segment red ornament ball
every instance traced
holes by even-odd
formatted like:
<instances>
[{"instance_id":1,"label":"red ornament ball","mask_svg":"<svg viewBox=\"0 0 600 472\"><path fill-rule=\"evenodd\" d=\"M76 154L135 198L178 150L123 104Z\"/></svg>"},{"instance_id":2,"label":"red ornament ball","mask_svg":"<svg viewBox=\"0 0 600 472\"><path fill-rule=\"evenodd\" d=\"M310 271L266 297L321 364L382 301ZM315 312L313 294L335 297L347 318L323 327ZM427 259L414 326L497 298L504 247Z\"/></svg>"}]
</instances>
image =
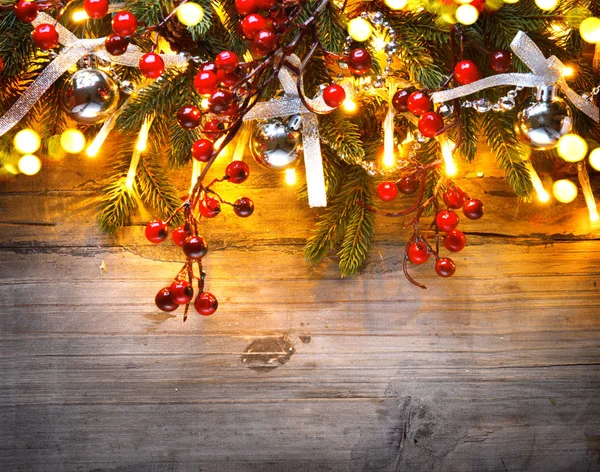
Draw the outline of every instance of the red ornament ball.
<instances>
[{"instance_id":1,"label":"red ornament ball","mask_svg":"<svg viewBox=\"0 0 600 472\"><path fill-rule=\"evenodd\" d=\"M444 125L442 117L438 113L434 112L427 112L422 115L419 120L418 125L419 130L423 136L430 138L435 137L442 129Z\"/></svg>"},{"instance_id":2,"label":"red ornament ball","mask_svg":"<svg viewBox=\"0 0 600 472\"><path fill-rule=\"evenodd\" d=\"M439 258L436 262L435 267L436 273L440 276L445 278L450 277L454 274L456 270L456 266L452 259L448 258Z\"/></svg>"},{"instance_id":3,"label":"red ornament ball","mask_svg":"<svg viewBox=\"0 0 600 472\"><path fill-rule=\"evenodd\" d=\"M145 236L150 243L156 244L160 243L166 239L168 235L168 226L166 222L159 220L155 220L148 223L145 229Z\"/></svg>"},{"instance_id":4,"label":"red ornament ball","mask_svg":"<svg viewBox=\"0 0 600 472\"><path fill-rule=\"evenodd\" d=\"M405 176L400 179L396 184L398 187L401 193L408 195L413 193L419 188L420 184L419 179L413 176Z\"/></svg>"},{"instance_id":5,"label":"red ornament ball","mask_svg":"<svg viewBox=\"0 0 600 472\"><path fill-rule=\"evenodd\" d=\"M342 105L342 104L346 98L346 93L343 87L337 84L331 84L324 89L323 94L323 100L329 107L333 108L337 108Z\"/></svg>"},{"instance_id":6,"label":"red ornament ball","mask_svg":"<svg viewBox=\"0 0 600 472\"><path fill-rule=\"evenodd\" d=\"M175 280L169 288L170 295L173 302L179 305L187 304L192 300L194 291L193 292L193 288L189 282L184 280Z\"/></svg>"},{"instance_id":7,"label":"red ornament ball","mask_svg":"<svg viewBox=\"0 0 600 472\"><path fill-rule=\"evenodd\" d=\"M235 53L231 51L222 51L217 55L215 60L215 64L217 68L226 72L233 72L237 68L238 64L238 59Z\"/></svg>"},{"instance_id":8,"label":"red ornament ball","mask_svg":"<svg viewBox=\"0 0 600 472\"><path fill-rule=\"evenodd\" d=\"M456 229L456 228L458 226L459 220L458 216L454 211L442 210L437 213L435 220L436 225L439 230L445 232L450 232Z\"/></svg>"},{"instance_id":9,"label":"red ornament ball","mask_svg":"<svg viewBox=\"0 0 600 472\"><path fill-rule=\"evenodd\" d=\"M112 20L112 28L114 32L122 36L130 36L136 31L137 27L137 19L131 12L127 11L121 11L116 13Z\"/></svg>"},{"instance_id":10,"label":"red ornament ball","mask_svg":"<svg viewBox=\"0 0 600 472\"><path fill-rule=\"evenodd\" d=\"M247 16L242 20L241 25L242 31L245 37L249 39L253 39L262 30L266 28L266 23L265 19L262 15L253 13Z\"/></svg>"},{"instance_id":11,"label":"red ornament ball","mask_svg":"<svg viewBox=\"0 0 600 472\"><path fill-rule=\"evenodd\" d=\"M465 200L464 192L458 190L453 188L448 188L444 194L443 193L443 198L445 203L448 208L453 209L458 209L463 207Z\"/></svg>"},{"instance_id":12,"label":"red ornament ball","mask_svg":"<svg viewBox=\"0 0 600 472\"><path fill-rule=\"evenodd\" d=\"M221 211L221 206L219 200L215 198L207 195L204 199L200 200L199 205L199 210L202 215L207 218L213 218L217 216Z\"/></svg>"},{"instance_id":13,"label":"red ornament ball","mask_svg":"<svg viewBox=\"0 0 600 472\"><path fill-rule=\"evenodd\" d=\"M408 258L413 264L418 265L424 264L429 259L430 255L427 245L421 241L410 243L407 253Z\"/></svg>"},{"instance_id":14,"label":"red ornament ball","mask_svg":"<svg viewBox=\"0 0 600 472\"><path fill-rule=\"evenodd\" d=\"M362 48L357 48L350 51L347 62L351 72L355 75L364 75L371 69L372 65L372 58L370 54L366 49Z\"/></svg>"},{"instance_id":15,"label":"red ornament ball","mask_svg":"<svg viewBox=\"0 0 600 472\"><path fill-rule=\"evenodd\" d=\"M201 162L207 162L209 161L214 149L213 142L205 138L201 138L194 142L191 150L193 158Z\"/></svg>"},{"instance_id":16,"label":"red ornament ball","mask_svg":"<svg viewBox=\"0 0 600 472\"><path fill-rule=\"evenodd\" d=\"M211 293L207 292L203 292L199 294L194 303L194 307L199 314L205 316L209 316L215 313L218 307L218 302L216 298Z\"/></svg>"},{"instance_id":17,"label":"red ornament ball","mask_svg":"<svg viewBox=\"0 0 600 472\"><path fill-rule=\"evenodd\" d=\"M254 203L250 198L246 197L239 197L235 202L233 206L234 211L237 216L245 218L251 216L254 210Z\"/></svg>"},{"instance_id":18,"label":"red ornament ball","mask_svg":"<svg viewBox=\"0 0 600 472\"><path fill-rule=\"evenodd\" d=\"M179 305L171 299L171 295L168 288L162 288L155 297L155 303L158 308L163 311L167 312L171 312L177 309Z\"/></svg>"},{"instance_id":19,"label":"red ornament ball","mask_svg":"<svg viewBox=\"0 0 600 472\"><path fill-rule=\"evenodd\" d=\"M478 219L482 217L484 213L484 207L482 202L478 199L469 199L464 203L463 210L464 215L469 219L474 220Z\"/></svg>"},{"instance_id":20,"label":"red ornament ball","mask_svg":"<svg viewBox=\"0 0 600 472\"><path fill-rule=\"evenodd\" d=\"M185 105L178 110L177 116L177 120L180 126L185 129L190 130L196 128L200 124L201 118L201 114L200 109L193 105Z\"/></svg>"},{"instance_id":21,"label":"red ornament ball","mask_svg":"<svg viewBox=\"0 0 600 472\"><path fill-rule=\"evenodd\" d=\"M249 173L249 167L245 162L241 161L233 161L226 167L226 174L228 181L236 184L240 184L247 180Z\"/></svg>"},{"instance_id":22,"label":"red ornament ball","mask_svg":"<svg viewBox=\"0 0 600 472\"><path fill-rule=\"evenodd\" d=\"M377 188L377 195L380 200L388 202L393 200L398 196L399 190L395 182L385 181L379 184Z\"/></svg>"},{"instance_id":23,"label":"red ornament ball","mask_svg":"<svg viewBox=\"0 0 600 472\"><path fill-rule=\"evenodd\" d=\"M463 60L456 64L454 71L454 76L458 84L462 85L466 85L481 79L481 74L477 65L473 61L467 60Z\"/></svg>"},{"instance_id":24,"label":"red ornament ball","mask_svg":"<svg viewBox=\"0 0 600 472\"><path fill-rule=\"evenodd\" d=\"M196 236L188 236L185 240L182 248L187 257L195 260L200 259L207 254L208 248L206 243L202 237Z\"/></svg>"},{"instance_id":25,"label":"red ornament ball","mask_svg":"<svg viewBox=\"0 0 600 472\"><path fill-rule=\"evenodd\" d=\"M184 225L182 225L173 230L172 235L172 239L175 244L180 247L182 247L184 243L186 238L189 236L189 232L186 230Z\"/></svg>"},{"instance_id":26,"label":"red ornament ball","mask_svg":"<svg viewBox=\"0 0 600 472\"><path fill-rule=\"evenodd\" d=\"M446 249L452 252L459 252L465 247L466 243L466 238L463 233L459 230L453 230L446 234L444 238L444 245Z\"/></svg>"},{"instance_id":27,"label":"red ornament ball","mask_svg":"<svg viewBox=\"0 0 600 472\"><path fill-rule=\"evenodd\" d=\"M230 114L235 111L235 98L233 93L228 90L216 90L211 96L209 100L209 107L211 112L215 114Z\"/></svg>"},{"instance_id":28,"label":"red ornament ball","mask_svg":"<svg viewBox=\"0 0 600 472\"><path fill-rule=\"evenodd\" d=\"M407 102L407 106L409 111L416 115L421 115L427 112L431 109L431 101L429 97L423 92L419 91L415 91L409 95Z\"/></svg>"},{"instance_id":29,"label":"red ornament ball","mask_svg":"<svg viewBox=\"0 0 600 472\"><path fill-rule=\"evenodd\" d=\"M139 63L139 67L142 75L148 78L155 79L161 76L165 69L164 61L158 54L151 52L145 54L140 58Z\"/></svg>"},{"instance_id":30,"label":"red ornament ball","mask_svg":"<svg viewBox=\"0 0 600 472\"><path fill-rule=\"evenodd\" d=\"M101 19L107 14L109 5L107 0L84 0L83 7L88 16L93 19Z\"/></svg>"},{"instance_id":31,"label":"red ornament ball","mask_svg":"<svg viewBox=\"0 0 600 472\"><path fill-rule=\"evenodd\" d=\"M490 68L497 73L505 73L511 70L512 64L512 56L510 51L504 50L500 50L491 54L489 61Z\"/></svg>"},{"instance_id":32,"label":"red ornament ball","mask_svg":"<svg viewBox=\"0 0 600 472\"><path fill-rule=\"evenodd\" d=\"M38 11L38 6L35 1L19 0L15 6L15 14L18 19L24 23L30 23L37 17Z\"/></svg>"},{"instance_id":33,"label":"red ornament ball","mask_svg":"<svg viewBox=\"0 0 600 472\"><path fill-rule=\"evenodd\" d=\"M197 92L203 95L208 95L213 93L216 91L217 83L217 76L215 72L211 71L206 71L200 70L196 76L195 76L193 84Z\"/></svg>"},{"instance_id":34,"label":"red ornament ball","mask_svg":"<svg viewBox=\"0 0 600 472\"><path fill-rule=\"evenodd\" d=\"M392 98L392 104L396 111L401 112L405 112L409 111L408 104L408 99L412 92L408 89L403 89L395 92Z\"/></svg>"},{"instance_id":35,"label":"red ornament ball","mask_svg":"<svg viewBox=\"0 0 600 472\"><path fill-rule=\"evenodd\" d=\"M235 7L240 16L245 16L257 12L259 8L257 4L256 0L235 0Z\"/></svg>"},{"instance_id":36,"label":"red ornament ball","mask_svg":"<svg viewBox=\"0 0 600 472\"><path fill-rule=\"evenodd\" d=\"M275 49L277 45L277 37L275 33L267 29L264 29L259 31L252 41L253 50L260 55L265 55Z\"/></svg>"},{"instance_id":37,"label":"red ornament ball","mask_svg":"<svg viewBox=\"0 0 600 472\"><path fill-rule=\"evenodd\" d=\"M35 45L39 48L43 50L48 50L52 49L58 45L59 37L58 33L53 25L47 24L39 24L35 29L32 34L32 38Z\"/></svg>"},{"instance_id":38,"label":"red ornament ball","mask_svg":"<svg viewBox=\"0 0 600 472\"><path fill-rule=\"evenodd\" d=\"M125 53L127 49L129 44L129 40L125 37L122 36L115 33L112 33L106 38L105 43L105 47L108 53L114 56L119 56Z\"/></svg>"}]
</instances>

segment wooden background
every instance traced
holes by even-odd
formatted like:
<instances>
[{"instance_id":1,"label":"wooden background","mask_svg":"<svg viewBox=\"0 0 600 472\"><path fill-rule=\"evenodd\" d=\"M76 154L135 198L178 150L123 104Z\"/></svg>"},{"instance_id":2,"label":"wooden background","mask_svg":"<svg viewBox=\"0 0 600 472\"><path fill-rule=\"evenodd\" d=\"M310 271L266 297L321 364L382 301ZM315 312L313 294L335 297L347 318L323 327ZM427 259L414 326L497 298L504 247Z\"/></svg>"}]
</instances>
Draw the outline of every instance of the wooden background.
<instances>
[{"instance_id":1,"label":"wooden background","mask_svg":"<svg viewBox=\"0 0 600 472\"><path fill-rule=\"evenodd\" d=\"M246 221L226 212L205 226L211 252L206 259L208 289L220 299L219 312L208 319L193 314L184 325L181 312L166 314L154 309L153 295L175 275L181 264L180 252L170 242L155 248L143 239L143 225L151 216L143 213L113 239L99 233L94 222L102 163L71 155L60 162L47 162L38 177L20 177L0 187L0 470L60 471L596 471L600 470L600 232L589 227L582 199L568 206L521 204L485 162L464 169L460 183L485 202L487 213L482 221L461 223L468 236L468 247L456 257L458 273L449 281L436 278L431 263L412 272L430 288L423 291L406 283L399 266L406 234L400 221L380 218L377 236L363 273L355 279L341 281L333 258L313 267L305 264L301 249L320 210L310 210L276 175L257 171L244 186L223 185L224 197L248 196L254 199L258 211ZM485 178L474 177L483 167ZM188 183L181 173L181 189Z\"/></svg>"}]
</instances>

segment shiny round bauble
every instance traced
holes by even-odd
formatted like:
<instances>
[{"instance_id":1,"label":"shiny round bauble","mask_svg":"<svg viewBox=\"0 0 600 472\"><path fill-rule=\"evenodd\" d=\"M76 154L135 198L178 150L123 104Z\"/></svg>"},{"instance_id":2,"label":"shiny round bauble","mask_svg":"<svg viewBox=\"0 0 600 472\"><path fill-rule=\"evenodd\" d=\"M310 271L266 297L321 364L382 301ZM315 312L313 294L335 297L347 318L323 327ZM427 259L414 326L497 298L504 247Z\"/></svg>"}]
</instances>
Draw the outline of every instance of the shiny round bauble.
<instances>
[{"instance_id":1,"label":"shiny round bauble","mask_svg":"<svg viewBox=\"0 0 600 472\"><path fill-rule=\"evenodd\" d=\"M240 16L245 16L250 14L255 13L259 10L256 0L235 0L235 7L237 11Z\"/></svg>"},{"instance_id":2,"label":"shiny round bauble","mask_svg":"<svg viewBox=\"0 0 600 472\"><path fill-rule=\"evenodd\" d=\"M227 90L216 90L211 96L209 100L209 107L211 112L215 114L231 114L232 108L235 103L235 97L233 93Z\"/></svg>"},{"instance_id":3,"label":"shiny round bauble","mask_svg":"<svg viewBox=\"0 0 600 472\"><path fill-rule=\"evenodd\" d=\"M331 84L324 89L323 94L323 99L326 105L332 108L337 108L342 105L342 104L346 98L346 93L343 87L337 84Z\"/></svg>"},{"instance_id":4,"label":"shiny round bauble","mask_svg":"<svg viewBox=\"0 0 600 472\"><path fill-rule=\"evenodd\" d=\"M388 181L384 181L379 184L377 188L377 195L380 200L388 202L394 200L397 196L399 192L398 188L395 182Z\"/></svg>"},{"instance_id":5,"label":"shiny round bauble","mask_svg":"<svg viewBox=\"0 0 600 472\"><path fill-rule=\"evenodd\" d=\"M348 34L354 41L361 42L368 40L372 34L372 26L368 21L361 17L357 17L350 20L347 25Z\"/></svg>"},{"instance_id":6,"label":"shiny round bauble","mask_svg":"<svg viewBox=\"0 0 600 472\"><path fill-rule=\"evenodd\" d=\"M457 63L454 69L454 77L457 83L461 85L466 85L481 79L481 74L477 65L472 61L468 60L464 60Z\"/></svg>"},{"instance_id":7,"label":"shiny round bauble","mask_svg":"<svg viewBox=\"0 0 600 472\"><path fill-rule=\"evenodd\" d=\"M372 58L370 54L366 49L362 48L356 48L351 50L348 56L347 62L351 72L355 75L363 75L370 71L372 64Z\"/></svg>"},{"instance_id":8,"label":"shiny round bauble","mask_svg":"<svg viewBox=\"0 0 600 472\"><path fill-rule=\"evenodd\" d=\"M512 56L510 51L504 50L500 50L491 54L489 61L489 65L492 70L497 73L505 73L511 70L512 64Z\"/></svg>"},{"instance_id":9,"label":"shiny round bauble","mask_svg":"<svg viewBox=\"0 0 600 472\"><path fill-rule=\"evenodd\" d=\"M431 101L429 97L423 92L419 91L415 91L408 96L407 102L407 106L409 111L414 114L418 116L423 114L427 112L431 109Z\"/></svg>"},{"instance_id":10,"label":"shiny round bauble","mask_svg":"<svg viewBox=\"0 0 600 472\"><path fill-rule=\"evenodd\" d=\"M484 207L482 202L478 199L469 199L464 203L463 208L463 213L468 219L475 220L479 219L483 216L484 212Z\"/></svg>"},{"instance_id":11,"label":"shiny round bauble","mask_svg":"<svg viewBox=\"0 0 600 472\"><path fill-rule=\"evenodd\" d=\"M259 31L257 35L254 38L251 44L253 48L254 52L260 55L266 55L277 47L277 43L278 39L275 33L267 29L264 29Z\"/></svg>"},{"instance_id":12,"label":"shiny round bauble","mask_svg":"<svg viewBox=\"0 0 600 472\"><path fill-rule=\"evenodd\" d=\"M242 31L245 37L249 39L253 39L260 31L266 28L266 23L265 19L262 15L258 14L250 14L241 21L241 25Z\"/></svg>"},{"instance_id":13,"label":"shiny round bauble","mask_svg":"<svg viewBox=\"0 0 600 472\"><path fill-rule=\"evenodd\" d=\"M253 132L250 142L250 149L255 160L262 166L275 171L282 172L287 169L294 168L299 161L301 149L301 133L289 127L289 123L294 120L299 119L299 115L295 115L288 119L276 118L258 123Z\"/></svg>"},{"instance_id":14,"label":"shiny round bauble","mask_svg":"<svg viewBox=\"0 0 600 472\"><path fill-rule=\"evenodd\" d=\"M396 91L392 98L392 104L395 110L399 112L405 112L409 111L408 106L408 99L412 92L412 90L408 89L402 89L397 91Z\"/></svg>"},{"instance_id":15,"label":"shiny round bauble","mask_svg":"<svg viewBox=\"0 0 600 472\"><path fill-rule=\"evenodd\" d=\"M187 26L195 26L203 20L204 14L204 10L200 4L193 2L188 2L178 7L176 15L178 20L182 25Z\"/></svg>"},{"instance_id":16,"label":"shiny round bauble","mask_svg":"<svg viewBox=\"0 0 600 472\"><path fill-rule=\"evenodd\" d=\"M112 33L106 38L105 43L105 48L110 55L119 56L125 53L128 47L129 43L128 39L116 33Z\"/></svg>"},{"instance_id":17,"label":"shiny round bauble","mask_svg":"<svg viewBox=\"0 0 600 472\"><path fill-rule=\"evenodd\" d=\"M193 288L189 282L184 280L176 280L170 285L169 290L171 298L173 302L179 305L183 305L188 303L192 300L194 291Z\"/></svg>"},{"instance_id":18,"label":"shiny round bauble","mask_svg":"<svg viewBox=\"0 0 600 472\"><path fill-rule=\"evenodd\" d=\"M206 243L202 237L196 236L188 236L185 240L182 246L184 254L191 259L197 260L202 258L207 254L208 248Z\"/></svg>"},{"instance_id":19,"label":"shiny round bauble","mask_svg":"<svg viewBox=\"0 0 600 472\"><path fill-rule=\"evenodd\" d=\"M97 69L87 68L76 71L64 84L60 98L61 105L70 118L81 124L93 125L103 122L116 111L119 101L119 89L117 83L106 73Z\"/></svg>"},{"instance_id":20,"label":"shiny round bauble","mask_svg":"<svg viewBox=\"0 0 600 472\"><path fill-rule=\"evenodd\" d=\"M535 150L546 150L553 149L557 145L560 138L565 135L569 134L573 125L571 116L571 112L565 101L557 97L542 99L535 97L526 101L517 115L515 125L515 132L519 139Z\"/></svg>"},{"instance_id":21,"label":"shiny round bauble","mask_svg":"<svg viewBox=\"0 0 600 472\"><path fill-rule=\"evenodd\" d=\"M459 230L454 230L447 233L444 238L444 247L448 250L452 252L459 252L465 247L466 243L466 238L463 233Z\"/></svg>"},{"instance_id":22,"label":"shiny round bauble","mask_svg":"<svg viewBox=\"0 0 600 472\"><path fill-rule=\"evenodd\" d=\"M458 209L462 208L465 202L465 197L464 192L458 190L454 188L448 188L443 195L443 199L447 207L451 209Z\"/></svg>"},{"instance_id":23,"label":"shiny round bauble","mask_svg":"<svg viewBox=\"0 0 600 472\"><path fill-rule=\"evenodd\" d=\"M48 50L52 49L57 46L59 41L59 37L58 33L53 25L47 24L41 24L36 27L32 33L32 38L35 45L39 48L43 50Z\"/></svg>"},{"instance_id":24,"label":"shiny round bauble","mask_svg":"<svg viewBox=\"0 0 600 472\"><path fill-rule=\"evenodd\" d=\"M104 17L108 12L108 6L109 8L108 0L84 0L83 7L89 18L96 19L100 19Z\"/></svg>"},{"instance_id":25,"label":"shiny round bauble","mask_svg":"<svg viewBox=\"0 0 600 472\"><path fill-rule=\"evenodd\" d=\"M407 195L412 194L418 190L420 186L420 180L414 176L406 176L399 179L396 183L397 187L401 193Z\"/></svg>"},{"instance_id":26,"label":"shiny round bauble","mask_svg":"<svg viewBox=\"0 0 600 472\"><path fill-rule=\"evenodd\" d=\"M214 146L212 141L205 138L202 138L195 141L192 147L191 151L193 158L201 162L207 162L209 161L214 149Z\"/></svg>"},{"instance_id":27,"label":"shiny round bauble","mask_svg":"<svg viewBox=\"0 0 600 472\"><path fill-rule=\"evenodd\" d=\"M153 52L150 52L143 55L140 59L138 64L140 71L144 77L148 78L155 79L161 76L165 69L165 65L163 59L157 54Z\"/></svg>"},{"instance_id":28,"label":"shiny round bauble","mask_svg":"<svg viewBox=\"0 0 600 472\"><path fill-rule=\"evenodd\" d=\"M24 23L31 23L37 17L38 11L38 6L35 1L23 0L19 0L15 6L15 14L18 19Z\"/></svg>"},{"instance_id":29,"label":"shiny round bauble","mask_svg":"<svg viewBox=\"0 0 600 472\"><path fill-rule=\"evenodd\" d=\"M233 207L234 211L237 216L245 218L251 216L254 210L254 203L250 198L246 197L239 197L234 203Z\"/></svg>"},{"instance_id":30,"label":"shiny round bauble","mask_svg":"<svg viewBox=\"0 0 600 472\"><path fill-rule=\"evenodd\" d=\"M159 220L154 220L147 223L145 230L145 236L148 241L154 244L158 244L162 242L167 238L168 234L168 226L166 222Z\"/></svg>"},{"instance_id":31,"label":"shiny round bauble","mask_svg":"<svg viewBox=\"0 0 600 472\"><path fill-rule=\"evenodd\" d=\"M407 253L408 258L413 264L418 265L424 264L429 259L430 255L427 245L423 241L418 241L410 244L408 248Z\"/></svg>"},{"instance_id":32,"label":"shiny round bauble","mask_svg":"<svg viewBox=\"0 0 600 472\"><path fill-rule=\"evenodd\" d=\"M438 113L434 112L428 112L423 114L420 118L418 122L418 128L422 135L426 137L431 138L435 137L442 129L444 125L442 117Z\"/></svg>"},{"instance_id":33,"label":"shiny round bauble","mask_svg":"<svg viewBox=\"0 0 600 472\"><path fill-rule=\"evenodd\" d=\"M196 90L199 94L206 95L210 95L216 91L217 83L217 76L215 72L209 71L204 71L200 70L195 77L193 83Z\"/></svg>"},{"instance_id":34,"label":"shiny round bauble","mask_svg":"<svg viewBox=\"0 0 600 472\"><path fill-rule=\"evenodd\" d=\"M205 122L202 129L203 133L209 135L214 139L223 133L226 125L222 122L216 119L212 119Z\"/></svg>"},{"instance_id":35,"label":"shiny round bauble","mask_svg":"<svg viewBox=\"0 0 600 472\"><path fill-rule=\"evenodd\" d=\"M114 32L122 36L126 37L130 36L134 33L137 28L137 19L131 12L127 11L121 11L116 13L112 20L112 28Z\"/></svg>"},{"instance_id":36,"label":"shiny round bauble","mask_svg":"<svg viewBox=\"0 0 600 472\"><path fill-rule=\"evenodd\" d=\"M201 119L201 114L200 109L193 105L184 105L178 110L177 115L177 120L180 126L186 130L190 130L195 128L200 125Z\"/></svg>"},{"instance_id":37,"label":"shiny round bauble","mask_svg":"<svg viewBox=\"0 0 600 472\"><path fill-rule=\"evenodd\" d=\"M450 277L454 274L456 270L456 266L452 259L448 258L439 258L436 262L435 267L436 273L440 276L445 278Z\"/></svg>"},{"instance_id":38,"label":"shiny round bauble","mask_svg":"<svg viewBox=\"0 0 600 472\"><path fill-rule=\"evenodd\" d=\"M216 298L211 293L207 292L203 292L199 294L194 303L194 307L199 314L205 316L209 316L215 313L218 307L218 302Z\"/></svg>"},{"instance_id":39,"label":"shiny round bauble","mask_svg":"<svg viewBox=\"0 0 600 472\"><path fill-rule=\"evenodd\" d=\"M246 181L249 176L249 167L245 162L241 161L231 161L226 168L226 175L229 182L237 184L240 184Z\"/></svg>"},{"instance_id":40,"label":"shiny round bauble","mask_svg":"<svg viewBox=\"0 0 600 472\"><path fill-rule=\"evenodd\" d=\"M221 206L219 200L213 197L209 196L205 196L199 203L198 208L199 206L199 211L201 215L207 218L213 218L217 216L221 211Z\"/></svg>"},{"instance_id":41,"label":"shiny round bauble","mask_svg":"<svg viewBox=\"0 0 600 472\"><path fill-rule=\"evenodd\" d=\"M171 294L168 287L160 289L155 298L155 303L158 308L163 311L167 312L171 312L177 309L179 305L171 299Z\"/></svg>"},{"instance_id":42,"label":"shiny round bauble","mask_svg":"<svg viewBox=\"0 0 600 472\"><path fill-rule=\"evenodd\" d=\"M238 59L235 53L231 51L222 51L216 56L215 60L215 64L217 68L226 72L233 72L238 66Z\"/></svg>"},{"instance_id":43,"label":"shiny round bauble","mask_svg":"<svg viewBox=\"0 0 600 472\"><path fill-rule=\"evenodd\" d=\"M435 223L438 229L443 232L450 232L456 229L458 225L459 221L458 215L455 212L447 210L440 210L436 215L435 219Z\"/></svg>"},{"instance_id":44,"label":"shiny round bauble","mask_svg":"<svg viewBox=\"0 0 600 472\"><path fill-rule=\"evenodd\" d=\"M189 232L186 230L184 225L181 225L173 230L172 233L172 239L175 244L180 247L182 247L184 243L186 238L189 236Z\"/></svg>"}]
</instances>

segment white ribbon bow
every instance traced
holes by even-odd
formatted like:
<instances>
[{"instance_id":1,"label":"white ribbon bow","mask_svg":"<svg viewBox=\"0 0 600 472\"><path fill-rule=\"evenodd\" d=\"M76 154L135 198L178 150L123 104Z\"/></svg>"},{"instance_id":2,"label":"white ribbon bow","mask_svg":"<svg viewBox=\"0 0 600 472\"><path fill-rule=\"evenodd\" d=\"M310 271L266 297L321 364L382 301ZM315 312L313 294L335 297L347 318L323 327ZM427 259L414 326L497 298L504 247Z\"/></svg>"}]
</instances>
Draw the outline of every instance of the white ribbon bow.
<instances>
[{"instance_id":1,"label":"white ribbon bow","mask_svg":"<svg viewBox=\"0 0 600 472\"><path fill-rule=\"evenodd\" d=\"M3 135L18 123L41 97L63 73L85 56L92 53L101 59L109 62L132 67L137 67L143 54L137 46L129 45L125 54L118 56L114 56L108 53L104 47L105 38L87 39L79 39L67 29L46 13L40 12L32 23L35 27L41 24L52 24L57 30L59 37L59 41L64 47L54 61L49 64L26 91L22 94L5 115L0 118L0 136ZM179 55L160 55L164 62L166 67L183 66L187 65L187 59Z\"/></svg>"},{"instance_id":2,"label":"white ribbon bow","mask_svg":"<svg viewBox=\"0 0 600 472\"><path fill-rule=\"evenodd\" d=\"M600 122L600 111L592 102L585 99L572 90L567 83L563 75L565 65L555 56L546 59L542 52L532 40L524 32L519 31L511 44L511 48L533 73L515 73L499 74L476 81L470 84L443 91L433 93L431 98L434 103L447 102L489 88L509 85L527 87L534 87L548 85L557 85L570 102L576 107L595 121Z\"/></svg>"}]
</instances>

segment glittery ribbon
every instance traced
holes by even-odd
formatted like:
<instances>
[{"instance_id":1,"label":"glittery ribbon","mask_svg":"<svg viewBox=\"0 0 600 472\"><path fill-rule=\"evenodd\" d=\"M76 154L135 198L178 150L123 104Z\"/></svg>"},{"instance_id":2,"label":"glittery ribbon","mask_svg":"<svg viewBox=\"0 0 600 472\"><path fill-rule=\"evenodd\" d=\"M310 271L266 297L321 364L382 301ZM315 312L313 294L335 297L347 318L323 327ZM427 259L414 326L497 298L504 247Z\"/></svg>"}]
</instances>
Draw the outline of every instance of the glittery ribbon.
<instances>
[{"instance_id":1,"label":"glittery ribbon","mask_svg":"<svg viewBox=\"0 0 600 472\"><path fill-rule=\"evenodd\" d=\"M595 121L600 122L600 111L592 102L585 99L572 90L567 83L563 75L565 66L555 55L547 59L537 45L521 30L515 37L511 44L511 48L533 73L515 73L499 74L476 81L467 85L454 88L449 90L432 93L432 101L436 103L446 102L490 88L510 85L514 86L531 87L557 85L570 102L576 107Z\"/></svg>"},{"instance_id":2,"label":"glittery ribbon","mask_svg":"<svg viewBox=\"0 0 600 472\"><path fill-rule=\"evenodd\" d=\"M264 120L277 117L284 117L297 114L302 115L302 140L306 174L309 207L323 207L327 206L326 192L323 167L317 118L316 114L306 108L299 96L298 89L298 83L302 91L302 77L298 78L293 72L284 65L280 70L278 78L282 85L285 93L283 98L258 103L244 116L243 120ZM323 114L332 112L334 109L325 104L324 99L320 96L315 99L305 99L310 107L317 112ZM291 55L286 59L292 66L299 67L302 63L296 55Z\"/></svg>"},{"instance_id":3,"label":"glittery ribbon","mask_svg":"<svg viewBox=\"0 0 600 472\"><path fill-rule=\"evenodd\" d=\"M105 38L87 39L79 39L67 29L46 13L40 12L32 23L34 27L43 24L52 24L57 30L59 37L59 43L64 46L59 55L44 70L26 91L22 94L5 115L0 118L0 137L17 124L61 75L85 56L92 53L101 59L113 63L133 67L137 67L140 59L143 54L137 46L129 45L125 54L118 56L114 56L108 53L104 47ZM185 66L188 61L181 55L161 55L166 67Z\"/></svg>"}]
</instances>

